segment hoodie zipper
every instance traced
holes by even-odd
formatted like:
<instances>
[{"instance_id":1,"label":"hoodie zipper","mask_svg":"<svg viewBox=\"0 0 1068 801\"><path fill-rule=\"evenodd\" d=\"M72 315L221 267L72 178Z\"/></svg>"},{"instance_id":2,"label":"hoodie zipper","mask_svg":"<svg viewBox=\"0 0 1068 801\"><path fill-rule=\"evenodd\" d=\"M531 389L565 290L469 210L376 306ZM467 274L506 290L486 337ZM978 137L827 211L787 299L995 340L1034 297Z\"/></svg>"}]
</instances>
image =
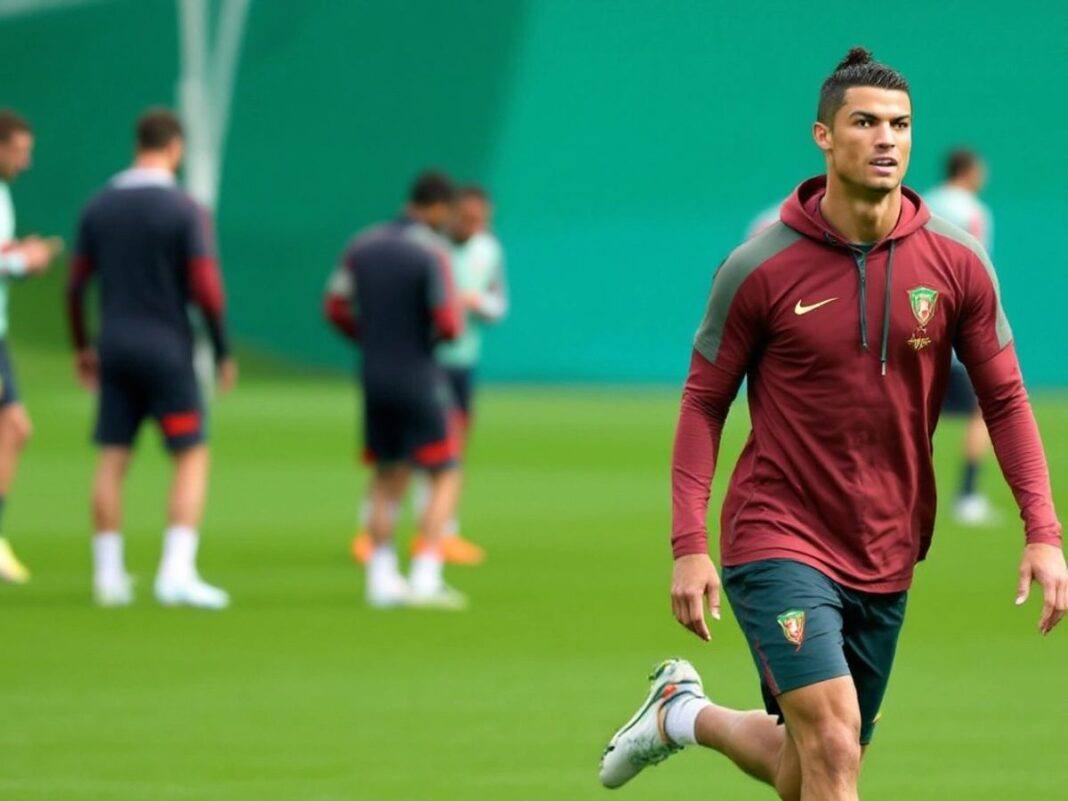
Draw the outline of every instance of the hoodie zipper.
<instances>
[{"instance_id":1,"label":"hoodie zipper","mask_svg":"<svg viewBox=\"0 0 1068 801\"><path fill-rule=\"evenodd\" d=\"M866 277L866 263L867 253L848 245L858 271L859 286L858 297L860 325L861 346L865 350L869 350L868 337L868 325L866 307L867 284Z\"/></svg>"}]
</instances>

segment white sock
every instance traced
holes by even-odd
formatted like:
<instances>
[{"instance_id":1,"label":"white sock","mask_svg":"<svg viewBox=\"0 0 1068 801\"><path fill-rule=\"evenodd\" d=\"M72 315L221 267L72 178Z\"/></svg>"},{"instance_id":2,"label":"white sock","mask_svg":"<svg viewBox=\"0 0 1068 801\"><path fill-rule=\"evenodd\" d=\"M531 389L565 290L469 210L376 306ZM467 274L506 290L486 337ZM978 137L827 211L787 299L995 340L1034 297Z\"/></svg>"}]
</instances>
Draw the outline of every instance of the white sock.
<instances>
[{"instance_id":1,"label":"white sock","mask_svg":"<svg viewBox=\"0 0 1068 801\"><path fill-rule=\"evenodd\" d=\"M692 745L697 743L695 732L696 721L700 712L707 707L712 705L708 699L702 696L683 695L676 700L668 704L664 722L664 728L669 740L678 745Z\"/></svg>"},{"instance_id":2,"label":"white sock","mask_svg":"<svg viewBox=\"0 0 1068 801\"><path fill-rule=\"evenodd\" d=\"M199 539L197 531L191 527L178 525L172 525L165 531L163 551L159 569L160 575L168 579L181 580L187 579L196 575L196 556Z\"/></svg>"},{"instance_id":3,"label":"white sock","mask_svg":"<svg viewBox=\"0 0 1068 801\"><path fill-rule=\"evenodd\" d=\"M424 595L431 594L439 590L443 583L443 561L440 553L435 550L427 550L412 558L410 582L413 592Z\"/></svg>"},{"instance_id":4,"label":"white sock","mask_svg":"<svg viewBox=\"0 0 1068 801\"><path fill-rule=\"evenodd\" d=\"M119 580L125 576L124 555L124 547L122 535L118 532L109 531L97 533L92 540L92 549L94 569L94 580L99 583L105 583Z\"/></svg>"}]
</instances>

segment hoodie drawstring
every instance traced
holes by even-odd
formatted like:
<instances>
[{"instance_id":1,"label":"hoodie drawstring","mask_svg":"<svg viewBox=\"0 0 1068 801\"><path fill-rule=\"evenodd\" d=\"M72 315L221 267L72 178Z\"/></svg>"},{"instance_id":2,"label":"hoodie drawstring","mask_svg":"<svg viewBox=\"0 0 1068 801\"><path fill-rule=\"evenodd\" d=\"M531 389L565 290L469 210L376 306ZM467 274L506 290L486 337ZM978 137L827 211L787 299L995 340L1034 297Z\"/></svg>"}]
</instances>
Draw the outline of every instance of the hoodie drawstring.
<instances>
[{"instance_id":1,"label":"hoodie drawstring","mask_svg":"<svg viewBox=\"0 0 1068 801\"><path fill-rule=\"evenodd\" d=\"M889 246L888 260L886 271L886 280L884 298L884 310L881 351L881 373L884 377L887 373L889 332L891 309L892 276L895 241L891 240Z\"/></svg>"},{"instance_id":2,"label":"hoodie drawstring","mask_svg":"<svg viewBox=\"0 0 1068 801\"><path fill-rule=\"evenodd\" d=\"M867 289L867 277L866 272L867 258L870 252L847 245L854 259L858 272L858 307L860 327L860 343L863 350L868 350ZM891 239L889 243L885 286L881 349L880 356L881 373L884 377L887 372L890 316L891 312L891 300L893 260L896 241ZM827 241L834 242L833 238L827 236Z\"/></svg>"}]
</instances>

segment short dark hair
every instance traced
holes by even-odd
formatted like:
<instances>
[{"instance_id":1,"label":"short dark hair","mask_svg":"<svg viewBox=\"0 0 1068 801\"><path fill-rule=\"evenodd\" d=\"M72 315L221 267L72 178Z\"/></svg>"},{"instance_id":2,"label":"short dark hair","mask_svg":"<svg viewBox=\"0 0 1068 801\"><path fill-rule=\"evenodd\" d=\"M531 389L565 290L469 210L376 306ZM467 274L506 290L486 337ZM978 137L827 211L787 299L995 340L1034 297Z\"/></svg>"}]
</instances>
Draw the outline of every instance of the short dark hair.
<instances>
[{"instance_id":1,"label":"short dark hair","mask_svg":"<svg viewBox=\"0 0 1068 801\"><path fill-rule=\"evenodd\" d=\"M441 203L449 203L453 201L456 195L456 188L451 178L443 172L436 170L424 170L416 179L411 186L409 192L409 200L414 206L425 207Z\"/></svg>"},{"instance_id":2,"label":"short dark hair","mask_svg":"<svg viewBox=\"0 0 1068 801\"><path fill-rule=\"evenodd\" d=\"M980 156L973 150L961 147L951 150L946 158L945 165L945 170L946 178L951 180L959 177L975 167L981 162Z\"/></svg>"},{"instance_id":3,"label":"short dark hair","mask_svg":"<svg viewBox=\"0 0 1068 801\"><path fill-rule=\"evenodd\" d=\"M13 134L19 132L32 133L32 128L26 120L12 109L0 109L0 141L7 142Z\"/></svg>"},{"instance_id":4,"label":"short dark hair","mask_svg":"<svg viewBox=\"0 0 1068 801\"><path fill-rule=\"evenodd\" d=\"M176 114L167 108L152 108L143 113L137 121L136 130L136 142L138 150L147 151L164 149L175 139L184 137L182 124Z\"/></svg>"},{"instance_id":5,"label":"short dark hair","mask_svg":"<svg viewBox=\"0 0 1068 801\"><path fill-rule=\"evenodd\" d=\"M892 68L874 60L870 51L862 47L853 47L823 83L820 91L817 115L817 119L826 125L830 125L837 111L844 103L845 90L852 87L866 86L910 92L908 83L904 76Z\"/></svg>"},{"instance_id":6,"label":"short dark hair","mask_svg":"<svg viewBox=\"0 0 1068 801\"><path fill-rule=\"evenodd\" d=\"M490 203L490 197L488 192L481 186L474 184L467 184L458 189L456 195L457 200L476 199L486 203Z\"/></svg>"}]
</instances>

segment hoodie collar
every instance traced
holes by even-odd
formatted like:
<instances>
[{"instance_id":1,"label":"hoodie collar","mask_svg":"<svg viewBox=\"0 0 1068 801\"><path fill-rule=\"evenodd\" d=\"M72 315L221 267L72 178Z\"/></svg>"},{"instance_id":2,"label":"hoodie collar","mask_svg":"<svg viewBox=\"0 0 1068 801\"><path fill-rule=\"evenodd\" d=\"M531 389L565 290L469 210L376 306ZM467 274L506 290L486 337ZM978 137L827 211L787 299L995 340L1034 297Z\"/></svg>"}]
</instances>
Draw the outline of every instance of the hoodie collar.
<instances>
[{"instance_id":1,"label":"hoodie collar","mask_svg":"<svg viewBox=\"0 0 1068 801\"><path fill-rule=\"evenodd\" d=\"M781 206L781 218L784 223L805 236L819 241L842 245L847 244L841 235L825 221L820 211L820 202L826 191L826 175L821 175L804 181ZM898 221L892 231L877 244L890 240L897 240L905 237L920 229L929 221L931 214L919 194L903 185L901 211Z\"/></svg>"}]
</instances>

